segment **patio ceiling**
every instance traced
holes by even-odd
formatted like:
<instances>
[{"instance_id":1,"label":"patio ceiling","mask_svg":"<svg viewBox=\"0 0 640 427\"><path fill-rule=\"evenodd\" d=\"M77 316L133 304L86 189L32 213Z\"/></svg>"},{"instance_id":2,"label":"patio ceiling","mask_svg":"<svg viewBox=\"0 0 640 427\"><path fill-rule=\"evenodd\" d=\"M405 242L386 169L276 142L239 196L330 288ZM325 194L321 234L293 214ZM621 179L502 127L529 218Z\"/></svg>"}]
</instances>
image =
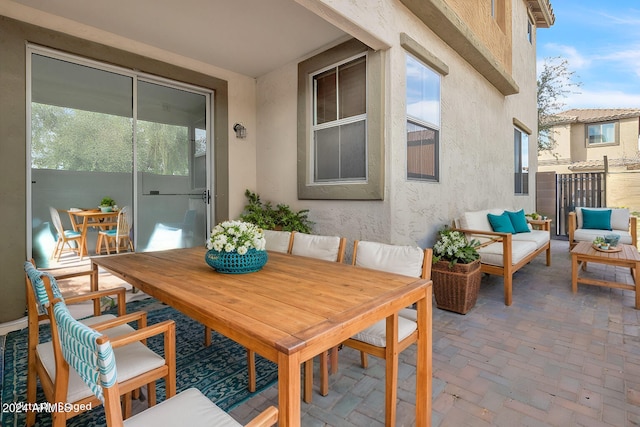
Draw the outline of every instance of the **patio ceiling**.
<instances>
[{"instance_id":1,"label":"patio ceiling","mask_svg":"<svg viewBox=\"0 0 640 427\"><path fill-rule=\"evenodd\" d=\"M347 36L345 32L310 11L293 0L191 0L169 1L145 0L114 0L99 2L80 0L14 0L13 2L80 23L209 64L255 78L265 74L321 48L343 39Z\"/></svg>"}]
</instances>

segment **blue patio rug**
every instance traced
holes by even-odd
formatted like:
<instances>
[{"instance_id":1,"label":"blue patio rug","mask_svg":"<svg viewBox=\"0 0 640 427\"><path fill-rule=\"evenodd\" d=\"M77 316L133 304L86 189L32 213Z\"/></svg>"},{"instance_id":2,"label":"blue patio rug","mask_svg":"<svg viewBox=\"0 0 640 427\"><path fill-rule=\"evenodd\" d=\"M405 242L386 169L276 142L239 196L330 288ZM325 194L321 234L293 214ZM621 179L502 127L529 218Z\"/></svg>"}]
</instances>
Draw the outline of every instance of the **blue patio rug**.
<instances>
[{"instance_id":1,"label":"blue patio rug","mask_svg":"<svg viewBox=\"0 0 640 427\"><path fill-rule=\"evenodd\" d=\"M248 388L246 348L215 332L212 333L212 344L208 348L203 345L204 334L202 325L177 311L152 299L127 304L127 313L139 310L148 310L148 325L172 318L176 324L176 379L178 392L195 386L220 407L228 411L270 386L277 380L277 365L256 354L257 381L255 393L249 393ZM13 402L26 402L27 336L27 329L9 333L4 341L4 354L2 354L2 337L0 337L0 371L1 386L0 395L2 406L0 417L2 426L23 426L26 419L26 413L13 411ZM67 426L106 426L103 410L101 406L90 411L67 420ZM149 347L162 355L163 339L161 335L148 340ZM50 426L52 417L44 412L36 416L36 426ZM158 402L164 401L165 393L164 381L158 381L156 386ZM40 327L40 338L41 342L50 340L49 324ZM45 402L45 396L38 386L37 402Z\"/></svg>"}]
</instances>

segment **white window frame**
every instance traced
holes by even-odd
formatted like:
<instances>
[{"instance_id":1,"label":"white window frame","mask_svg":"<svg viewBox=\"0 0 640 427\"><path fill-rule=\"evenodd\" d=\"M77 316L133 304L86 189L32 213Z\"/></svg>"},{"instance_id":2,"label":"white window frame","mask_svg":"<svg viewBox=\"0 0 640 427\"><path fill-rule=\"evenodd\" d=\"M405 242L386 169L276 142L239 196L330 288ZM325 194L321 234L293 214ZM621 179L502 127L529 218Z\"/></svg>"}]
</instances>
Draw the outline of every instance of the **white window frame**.
<instances>
[{"instance_id":1,"label":"white window frame","mask_svg":"<svg viewBox=\"0 0 640 427\"><path fill-rule=\"evenodd\" d=\"M308 181L312 185L336 183L354 183L366 181L368 177L367 154L368 148L366 127L367 123L367 112L365 106L365 113L345 118L339 118L339 92L336 93L336 109L338 116L335 120L319 124L317 118L317 90L315 77L331 69L335 69L337 74L338 68L342 65L363 57L365 58L365 65L368 60L366 51L364 52L333 64L317 71L309 75L310 82L309 83L312 89L313 101L311 108L313 118L310 130L309 140L312 146L310 150L310 160ZM365 175L361 178L356 178L344 179L340 178L332 179L320 179L316 178L317 172L315 132L319 130L334 128L338 128L343 125L352 124L352 123L365 122L365 151L363 160L365 165ZM365 100L366 98L368 80L365 85ZM338 84L338 91L340 87Z\"/></svg>"}]
</instances>

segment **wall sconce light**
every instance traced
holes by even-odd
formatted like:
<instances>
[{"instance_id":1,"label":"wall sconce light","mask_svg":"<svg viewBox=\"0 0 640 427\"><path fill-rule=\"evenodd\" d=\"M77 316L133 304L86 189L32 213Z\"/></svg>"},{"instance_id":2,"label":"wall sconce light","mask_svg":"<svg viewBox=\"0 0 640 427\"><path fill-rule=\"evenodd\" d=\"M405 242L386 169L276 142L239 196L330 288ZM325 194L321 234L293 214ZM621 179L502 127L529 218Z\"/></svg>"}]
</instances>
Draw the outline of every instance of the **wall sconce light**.
<instances>
[{"instance_id":1,"label":"wall sconce light","mask_svg":"<svg viewBox=\"0 0 640 427\"><path fill-rule=\"evenodd\" d=\"M236 137L242 139L246 138L246 129L242 124L238 123L236 123L235 125L234 123L233 130L235 131L236 135Z\"/></svg>"}]
</instances>

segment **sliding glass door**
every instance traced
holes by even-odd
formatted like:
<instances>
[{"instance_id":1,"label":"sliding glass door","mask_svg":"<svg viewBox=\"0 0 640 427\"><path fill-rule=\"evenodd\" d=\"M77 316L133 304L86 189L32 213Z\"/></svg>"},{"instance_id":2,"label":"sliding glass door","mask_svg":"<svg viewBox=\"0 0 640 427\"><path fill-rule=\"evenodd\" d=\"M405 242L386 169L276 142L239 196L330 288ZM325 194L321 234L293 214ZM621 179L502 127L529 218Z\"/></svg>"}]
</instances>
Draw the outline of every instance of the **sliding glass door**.
<instances>
[{"instance_id":1,"label":"sliding glass door","mask_svg":"<svg viewBox=\"0 0 640 427\"><path fill-rule=\"evenodd\" d=\"M138 112L136 133L138 190L137 195L139 216L146 219L139 224L138 245L143 250L158 250L180 247L190 247L203 244L206 233L206 209L208 198L206 172L206 96L199 94L140 80L137 86Z\"/></svg>"},{"instance_id":2,"label":"sliding glass door","mask_svg":"<svg viewBox=\"0 0 640 427\"><path fill-rule=\"evenodd\" d=\"M208 91L63 54L31 45L28 49L30 59L27 71L30 75L30 169L29 176L31 235L29 249L39 265L47 265L55 244L56 232L49 206L58 210L65 230L74 228L67 211L77 209L96 209L104 197L113 198L119 207L129 206L133 213L134 221L132 234L137 252L200 245L205 241L209 211L209 119L212 93ZM98 226L87 230L87 247L90 255L94 253Z\"/></svg>"}]
</instances>

